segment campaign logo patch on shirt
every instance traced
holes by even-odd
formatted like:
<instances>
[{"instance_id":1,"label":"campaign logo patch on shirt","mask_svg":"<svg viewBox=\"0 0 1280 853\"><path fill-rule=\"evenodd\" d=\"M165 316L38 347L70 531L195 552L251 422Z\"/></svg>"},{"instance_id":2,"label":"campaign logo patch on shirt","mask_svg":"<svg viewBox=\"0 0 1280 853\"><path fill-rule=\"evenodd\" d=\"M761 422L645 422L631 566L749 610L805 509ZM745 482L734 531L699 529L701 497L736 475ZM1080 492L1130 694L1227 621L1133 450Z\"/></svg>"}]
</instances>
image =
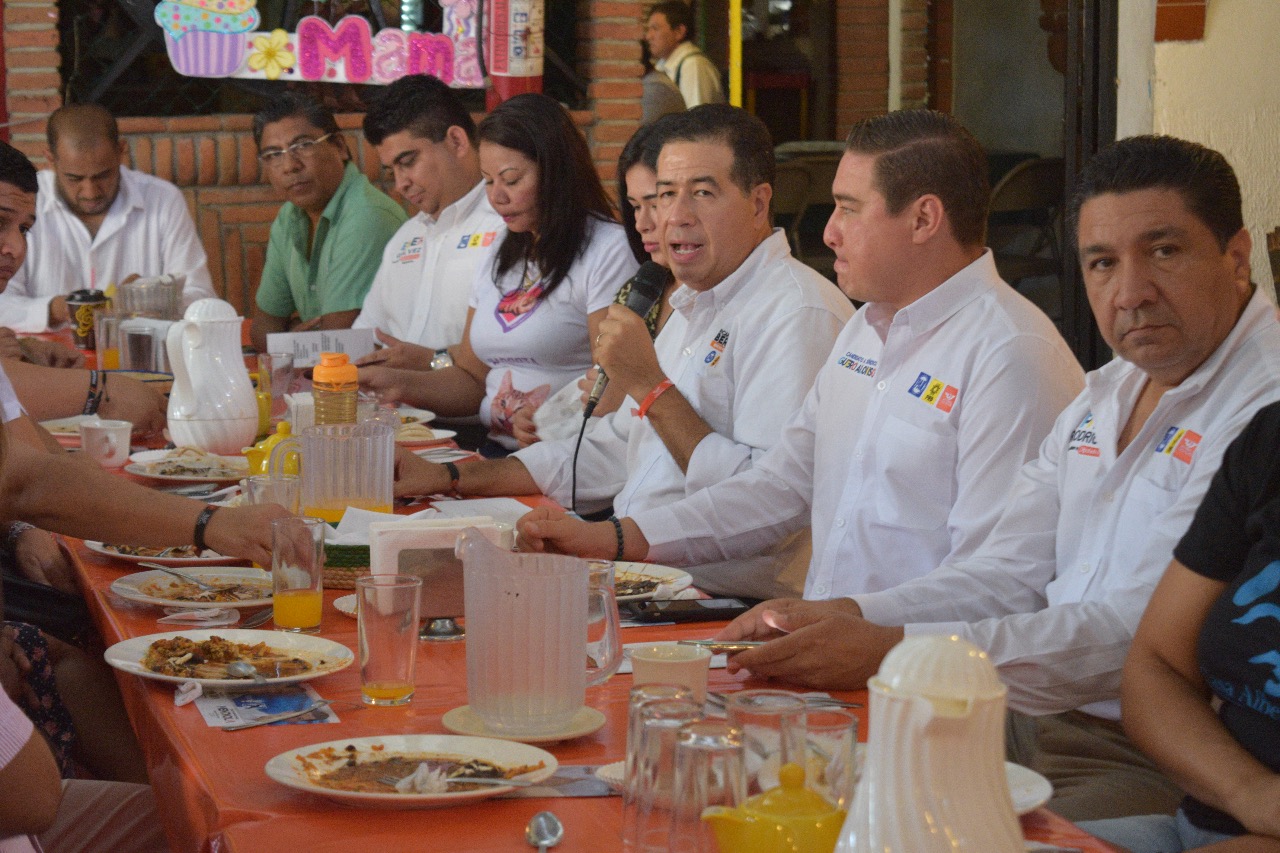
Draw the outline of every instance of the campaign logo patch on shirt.
<instances>
[{"instance_id":1,"label":"campaign logo patch on shirt","mask_svg":"<svg viewBox=\"0 0 1280 853\"><path fill-rule=\"evenodd\" d=\"M494 313L504 333L510 332L534 314L542 303L540 297L544 291L541 282L528 287L517 287L503 296L496 305Z\"/></svg>"},{"instance_id":2,"label":"campaign logo patch on shirt","mask_svg":"<svg viewBox=\"0 0 1280 853\"><path fill-rule=\"evenodd\" d=\"M729 340L729 333L722 328L717 333L710 344L710 349L704 358L704 363L710 366L715 366L718 362Z\"/></svg>"},{"instance_id":3,"label":"campaign logo patch on shirt","mask_svg":"<svg viewBox=\"0 0 1280 853\"><path fill-rule=\"evenodd\" d=\"M1192 463L1194 454L1202 439L1201 435L1190 430L1171 425L1157 444L1155 449L1155 453L1171 456L1187 464Z\"/></svg>"},{"instance_id":4,"label":"campaign logo patch on shirt","mask_svg":"<svg viewBox=\"0 0 1280 853\"><path fill-rule=\"evenodd\" d=\"M1089 412L1072 432L1067 451L1090 457L1098 457L1100 453L1095 425L1095 419L1093 413Z\"/></svg>"},{"instance_id":5,"label":"campaign logo patch on shirt","mask_svg":"<svg viewBox=\"0 0 1280 853\"><path fill-rule=\"evenodd\" d=\"M960 392L958 388L922 372L908 390L911 395L943 412L950 412L957 401Z\"/></svg>"},{"instance_id":6,"label":"campaign logo patch on shirt","mask_svg":"<svg viewBox=\"0 0 1280 853\"><path fill-rule=\"evenodd\" d=\"M406 241L398 250L393 262L405 264L415 262L421 258L425 240L423 236L417 236Z\"/></svg>"},{"instance_id":7,"label":"campaign logo patch on shirt","mask_svg":"<svg viewBox=\"0 0 1280 853\"><path fill-rule=\"evenodd\" d=\"M496 235L495 231L478 232L461 236L455 249L461 250L470 248L487 247L492 243Z\"/></svg>"},{"instance_id":8,"label":"campaign logo patch on shirt","mask_svg":"<svg viewBox=\"0 0 1280 853\"><path fill-rule=\"evenodd\" d=\"M837 365L869 378L874 377L878 362L874 359L867 358L852 352L848 351L837 360Z\"/></svg>"}]
</instances>

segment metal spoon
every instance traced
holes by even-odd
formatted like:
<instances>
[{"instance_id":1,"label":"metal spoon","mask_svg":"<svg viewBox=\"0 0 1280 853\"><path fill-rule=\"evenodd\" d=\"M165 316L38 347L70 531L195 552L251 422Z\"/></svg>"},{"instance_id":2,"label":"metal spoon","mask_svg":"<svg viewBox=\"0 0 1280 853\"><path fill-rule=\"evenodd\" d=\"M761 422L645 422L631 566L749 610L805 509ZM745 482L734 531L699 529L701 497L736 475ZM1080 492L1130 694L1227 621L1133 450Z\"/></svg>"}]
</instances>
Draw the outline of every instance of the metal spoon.
<instances>
[{"instance_id":1,"label":"metal spoon","mask_svg":"<svg viewBox=\"0 0 1280 853\"><path fill-rule=\"evenodd\" d=\"M226 665L226 670L229 675L238 678L250 678L256 683L263 684L267 683L266 678L251 664L245 661L234 661Z\"/></svg>"},{"instance_id":2,"label":"metal spoon","mask_svg":"<svg viewBox=\"0 0 1280 853\"><path fill-rule=\"evenodd\" d=\"M527 842L530 846L537 847L540 853L545 853L550 847L554 847L562 840L564 833L564 827L560 820L551 811L542 811L533 816L526 827L525 836Z\"/></svg>"}]
</instances>

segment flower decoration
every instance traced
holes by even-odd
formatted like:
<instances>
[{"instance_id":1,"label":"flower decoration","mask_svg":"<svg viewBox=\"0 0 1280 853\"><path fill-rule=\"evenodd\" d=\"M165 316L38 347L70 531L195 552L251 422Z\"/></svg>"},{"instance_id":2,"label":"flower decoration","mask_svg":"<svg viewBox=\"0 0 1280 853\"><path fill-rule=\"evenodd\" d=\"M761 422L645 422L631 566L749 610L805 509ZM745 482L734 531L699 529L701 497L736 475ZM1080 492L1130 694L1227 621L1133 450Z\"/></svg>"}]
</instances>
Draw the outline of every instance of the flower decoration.
<instances>
[{"instance_id":1,"label":"flower decoration","mask_svg":"<svg viewBox=\"0 0 1280 853\"><path fill-rule=\"evenodd\" d=\"M269 80L276 80L287 70L292 69L296 62L296 55L290 50L289 33L283 29L275 29L269 35L253 38L254 52L248 57L248 67L255 71L262 71Z\"/></svg>"}]
</instances>

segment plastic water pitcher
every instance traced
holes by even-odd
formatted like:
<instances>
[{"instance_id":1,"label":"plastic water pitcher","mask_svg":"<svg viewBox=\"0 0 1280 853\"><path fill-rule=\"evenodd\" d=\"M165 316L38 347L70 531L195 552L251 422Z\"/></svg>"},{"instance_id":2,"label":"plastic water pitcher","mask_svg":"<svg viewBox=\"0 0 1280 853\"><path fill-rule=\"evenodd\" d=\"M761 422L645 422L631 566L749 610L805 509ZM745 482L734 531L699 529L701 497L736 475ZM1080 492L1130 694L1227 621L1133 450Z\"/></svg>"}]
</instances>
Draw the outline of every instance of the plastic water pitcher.
<instances>
[{"instance_id":1,"label":"plastic water pitcher","mask_svg":"<svg viewBox=\"0 0 1280 853\"><path fill-rule=\"evenodd\" d=\"M298 435L284 437L271 448L268 470L273 476L289 473L290 460L296 460L301 481L301 512L306 515L318 517L332 523L340 521L348 506L380 512L391 513L393 508L393 480L395 449L395 427L373 421L359 424L342 424L307 427Z\"/></svg>"},{"instance_id":2,"label":"plastic water pitcher","mask_svg":"<svg viewBox=\"0 0 1280 853\"><path fill-rule=\"evenodd\" d=\"M464 567L464 604L467 632L466 650L468 701L472 711L495 733L524 736L548 735L563 731L585 703L585 687L603 682L618 669L621 659L617 607L612 584L605 580L593 585L586 560L558 555L512 553L500 549L471 527L460 536L457 550ZM606 639L593 645L594 658L587 654L589 611L604 615Z\"/></svg>"},{"instance_id":3,"label":"plastic water pitcher","mask_svg":"<svg viewBox=\"0 0 1280 853\"><path fill-rule=\"evenodd\" d=\"M1014 811L1004 769L1004 727L1006 690L985 652L956 636L916 636L906 638L885 656L877 675L869 681L870 723L867 752L854 803L839 837L836 853L888 853L895 850L916 853L1020 853L1024 848L1021 830Z\"/></svg>"},{"instance_id":4,"label":"plastic water pitcher","mask_svg":"<svg viewBox=\"0 0 1280 853\"><path fill-rule=\"evenodd\" d=\"M235 455L255 439L258 425L257 401L245 367L241 347L242 320L230 304L222 300L210 298L196 301L188 308L183 320L172 324L168 331L166 343L174 379L167 410L169 434L176 445L197 447L213 453Z\"/></svg>"}]
</instances>

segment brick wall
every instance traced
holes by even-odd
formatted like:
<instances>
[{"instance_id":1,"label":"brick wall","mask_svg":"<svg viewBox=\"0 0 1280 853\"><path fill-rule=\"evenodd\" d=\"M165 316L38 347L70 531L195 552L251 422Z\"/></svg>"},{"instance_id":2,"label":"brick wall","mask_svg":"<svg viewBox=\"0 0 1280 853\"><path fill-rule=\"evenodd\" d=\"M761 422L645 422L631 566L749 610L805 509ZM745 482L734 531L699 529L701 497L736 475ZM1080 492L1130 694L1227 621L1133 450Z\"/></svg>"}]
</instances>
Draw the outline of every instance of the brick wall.
<instances>
[{"instance_id":1,"label":"brick wall","mask_svg":"<svg viewBox=\"0 0 1280 853\"><path fill-rule=\"evenodd\" d=\"M128 145L126 165L173 182L182 189L209 257L212 278L221 295L242 311L247 311L262 271L269 229L281 201L260 177L248 114L164 118L122 118L119 125ZM615 176L617 156L640 120L639 45L645 3L608 0L580 0L580 35L584 40L579 73L591 82L590 109L573 114L592 146L601 175L608 183ZM4 26L5 96L12 123L8 139L43 167L45 118L61 104L55 6L46 0L2 0ZM337 116L358 164L376 182L379 170L376 155L365 145L360 129L360 114Z\"/></svg>"},{"instance_id":2,"label":"brick wall","mask_svg":"<svg viewBox=\"0 0 1280 853\"><path fill-rule=\"evenodd\" d=\"M247 310L261 272L269 226L280 203L267 185L261 183L247 114L160 119L123 118L120 125L128 143L128 165L172 181L184 191L208 254L215 285L239 310ZM640 120L639 42L648 0L578 0L579 76L589 81L588 108L574 116L587 138L607 187L615 179L616 159ZM47 0L0 0L4 21L5 101L12 124L7 138L43 166L45 117L61 103L55 5ZM887 0L837 0L836 138L843 136L852 120L884 111L887 98ZM926 0L904 0L903 105L918 105L925 100L926 60L925 56ZM372 178L377 177L377 160L362 142L358 114L338 116L361 168Z\"/></svg>"}]
</instances>

